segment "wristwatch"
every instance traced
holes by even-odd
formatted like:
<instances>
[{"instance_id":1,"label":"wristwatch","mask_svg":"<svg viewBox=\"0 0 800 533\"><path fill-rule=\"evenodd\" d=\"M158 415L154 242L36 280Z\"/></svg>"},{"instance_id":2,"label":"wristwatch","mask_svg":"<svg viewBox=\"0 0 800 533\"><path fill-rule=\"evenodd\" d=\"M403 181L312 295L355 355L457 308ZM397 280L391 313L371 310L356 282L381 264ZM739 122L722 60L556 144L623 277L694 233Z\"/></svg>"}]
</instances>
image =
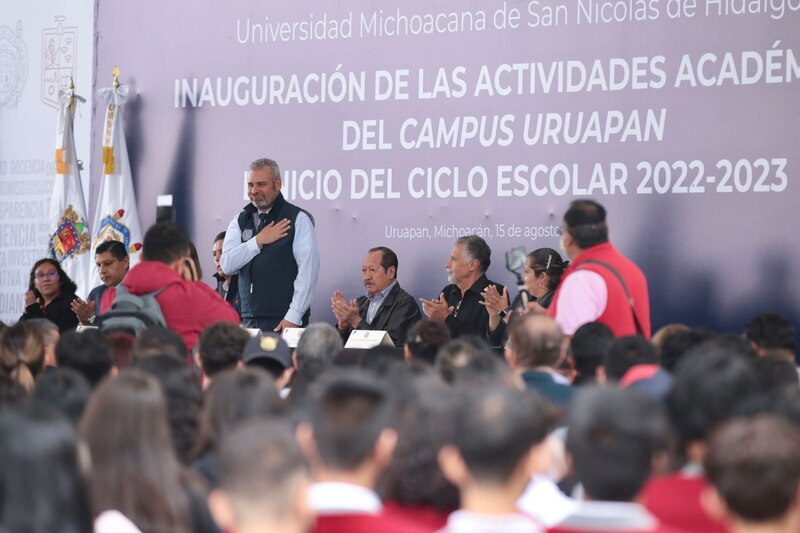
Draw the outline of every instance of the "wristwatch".
<instances>
[{"instance_id":1,"label":"wristwatch","mask_svg":"<svg viewBox=\"0 0 800 533\"><path fill-rule=\"evenodd\" d=\"M510 305L502 310L498 314L500 318L504 318L510 314L513 309Z\"/></svg>"}]
</instances>

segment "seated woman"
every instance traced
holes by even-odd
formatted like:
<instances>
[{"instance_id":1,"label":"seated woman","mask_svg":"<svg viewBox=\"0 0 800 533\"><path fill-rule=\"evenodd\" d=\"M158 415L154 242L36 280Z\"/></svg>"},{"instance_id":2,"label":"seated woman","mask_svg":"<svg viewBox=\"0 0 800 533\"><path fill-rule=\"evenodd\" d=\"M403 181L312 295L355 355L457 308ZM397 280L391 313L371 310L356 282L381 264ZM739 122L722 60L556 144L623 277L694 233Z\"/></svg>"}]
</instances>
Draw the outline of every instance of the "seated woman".
<instances>
[{"instance_id":1,"label":"seated woman","mask_svg":"<svg viewBox=\"0 0 800 533\"><path fill-rule=\"evenodd\" d=\"M508 293L505 289L501 295L493 285L488 286L483 295L486 309L489 314L489 324L490 344L495 345L503 345L507 334L506 327L512 316L526 313L530 311L543 312L549 307L562 276L570 261L563 261L559 253L551 248L539 248L528 254L523 277L525 284L525 289L518 294L513 303L509 305Z\"/></svg>"},{"instance_id":2,"label":"seated woman","mask_svg":"<svg viewBox=\"0 0 800 533\"><path fill-rule=\"evenodd\" d=\"M31 270L28 290L25 295L25 311L19 320L26 320L34 318L47 318L57 325L61 333L75 329L80 322L70 307L77 289L76 285L63 270L59 262L53 259L45 258L37 261Z\"/></svg>"}]
</instances>

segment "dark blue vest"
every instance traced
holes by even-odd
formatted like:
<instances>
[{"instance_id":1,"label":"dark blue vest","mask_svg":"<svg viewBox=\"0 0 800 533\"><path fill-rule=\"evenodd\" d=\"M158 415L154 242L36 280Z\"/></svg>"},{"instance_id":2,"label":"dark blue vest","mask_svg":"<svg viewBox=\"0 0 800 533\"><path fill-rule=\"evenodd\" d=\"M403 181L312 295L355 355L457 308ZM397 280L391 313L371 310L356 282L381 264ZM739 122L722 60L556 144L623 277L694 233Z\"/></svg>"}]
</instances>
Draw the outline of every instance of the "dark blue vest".
<instances>
[{"instance_id":1,"label":"dark blue vest","mask_svg":"<svg viewBox=\"0 0 800 533\"><path fill-rule=\"evenodd\" d=\"M280 194L267 215L267 223L288 219L291 223L287 236L275 242L261 247L260 253L238 272L238 283L242 318L251 318L284 317L290 306L294 291L294 282L298 272L298 266L293 254L293 246L296 218L301 209L285 201L284 196ZM256 235L257 226L256 207L249 203L238 216L238 224L242 234L242 241L245 242ZM307 322L309 311L303 318Z\"/></svg>"}]
</instances>

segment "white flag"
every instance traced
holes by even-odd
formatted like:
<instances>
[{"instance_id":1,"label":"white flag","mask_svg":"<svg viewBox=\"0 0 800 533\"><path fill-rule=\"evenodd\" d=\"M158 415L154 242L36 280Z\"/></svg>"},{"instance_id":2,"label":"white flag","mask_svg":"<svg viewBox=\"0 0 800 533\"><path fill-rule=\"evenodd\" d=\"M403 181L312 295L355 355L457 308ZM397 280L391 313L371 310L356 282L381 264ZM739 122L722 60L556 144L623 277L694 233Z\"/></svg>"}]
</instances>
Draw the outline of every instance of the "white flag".
<instances>
[{"instance_id":1,"label":"white flag","mask_svg":"<svg viewBox=\"0 0 800 533\"><path fill-rule=\"evenodd\" d=\"M48 256L59 261L62 268L77 285L79 296L85 297L93 286L89 282L90 267L94 264L93 255L89 253L91 239L74 139L73 125L75 100L86 101L80 97L75 95L72 89L59 91L60 102L57 127L56 147L55 151L56 169L55 181L51 197L49 226Z\"/></svg>"},{"instance_id":2,"label":"white flag","mask_svg":"<svg viewBox=\"0 0 800 533\"><path fill-rule=\"evenodd\" d=\"M121 108L126 103L128 94L128 85L101 89L97 91L107 106L103 129L102 167L103 173L94 221L95 230L92 242L92 257L97 246L105 240L116 240L124 243L129 255L131 268L139 262L142 243L142 236L124 133ZM96 266L92 260L92 273L93 287L101 283Z\"/></svg>"}]
</instances>

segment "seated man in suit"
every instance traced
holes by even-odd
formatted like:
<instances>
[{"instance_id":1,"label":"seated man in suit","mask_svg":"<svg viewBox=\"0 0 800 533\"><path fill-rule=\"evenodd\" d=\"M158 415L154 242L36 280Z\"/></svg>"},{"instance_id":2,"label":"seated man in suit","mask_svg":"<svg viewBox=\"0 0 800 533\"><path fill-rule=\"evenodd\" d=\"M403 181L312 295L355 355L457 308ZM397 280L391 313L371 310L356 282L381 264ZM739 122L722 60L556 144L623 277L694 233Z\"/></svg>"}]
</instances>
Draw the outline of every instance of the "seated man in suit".
<instances>
[{"instance_id":1,"label":"seated man in suit","mask_svg":"<svg viewBox=\"0 0 800 533\"><path fill-rule=\"evenodd\" d=\"M114 299L115 289L129 271L129 257L123 242L113 240L109 240L98 245L95 251L95 260L102 283L91 290L85 302L77 298L72 303L72 309L82 324L86 325L94 322L94 318L109 309ZM109 287L114 290L108 291Z\"/></svg>"},{"instance_id":2,"label":"seated man in suit","mask_svg":"<svg viewBox=\"0 0 800 533\"><path fill-rule=\"evenodd\" d=\"M377 247L370 249L362 265L363 282L368 294L348 303L341 291L336 291L332 298L332 308L337 320L337 326L345 341L353 329L370 330L383 330L387 331L396 347L402 347L406 337L407 330L421 318L419 307L414 298L401 288L397 280L398 258L392 250L386 247Z\"/></svg>"}]
</instances>

